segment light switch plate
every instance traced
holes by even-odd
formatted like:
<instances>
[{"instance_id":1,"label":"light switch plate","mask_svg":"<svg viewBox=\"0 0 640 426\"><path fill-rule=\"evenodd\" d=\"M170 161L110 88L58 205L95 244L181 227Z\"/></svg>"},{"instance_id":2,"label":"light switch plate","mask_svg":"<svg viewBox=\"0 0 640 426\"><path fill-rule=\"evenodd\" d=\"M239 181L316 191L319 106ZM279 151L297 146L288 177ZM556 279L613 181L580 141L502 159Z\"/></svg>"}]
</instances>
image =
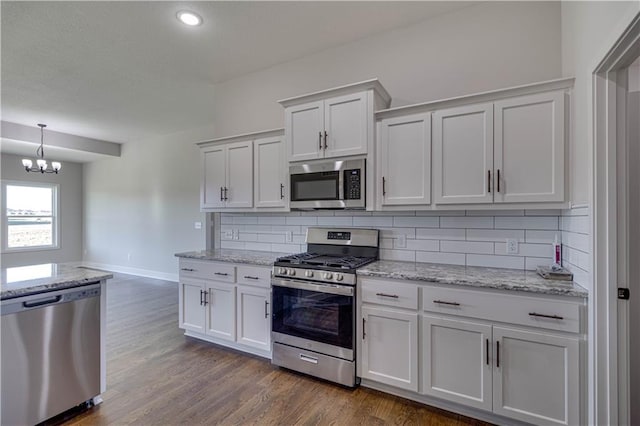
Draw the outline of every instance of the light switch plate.
<instances>
[{"instance_id":1,"label":"light switch plate","mask_svg":"<svg viewBox=\"0 0 640 426\"><path fill-rule=\"evenodd\" d=\"M286 242L292 242L293 240L293 232L291 231L287 231L285 234Z\"/></svg>"},{"instance_id":2,"label":"light switch plate","mask_svg":"<svg viewBox=\"0 0 640 426\"><path fill-rule=\"evenodd\" d=\"M228 240L234 239L233 238L233 234L232 230L226 230L224 233L224 238Z\"/></svg>"},{"instance_id":3,"label":"light switch plate","mask_svg":"<svg viewBox=\"0 0 640 426\"><path fill-rule=\"evenodd\" d=\"M194 229L201 229L202 227L202 222L197 221L195 222L194 223Z\"/></svg>"}]
</instances>

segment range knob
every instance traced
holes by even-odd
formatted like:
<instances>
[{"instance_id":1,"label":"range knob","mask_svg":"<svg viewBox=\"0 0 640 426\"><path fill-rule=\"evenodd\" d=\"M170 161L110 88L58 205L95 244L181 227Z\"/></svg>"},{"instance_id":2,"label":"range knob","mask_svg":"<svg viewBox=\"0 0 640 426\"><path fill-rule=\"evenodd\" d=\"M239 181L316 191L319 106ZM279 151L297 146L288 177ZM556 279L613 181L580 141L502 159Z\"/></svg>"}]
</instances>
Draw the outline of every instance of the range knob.
<instances>
[{"instance_id":1,"label":"range knob","mask_svg":"<svg viewBox=\"0 0 640 426\"><path fill-rule=\"evenodd\" d=\"M294 269L289 269L288 271L288 275L293 276L295 276L296 272Z\"/></svg>"},{"instance_id":2,"label":"range knob","mask_svg":"<svg viewBox=\"0 0 640 426\"><path fill-rule=\"evenodd\" d=\"M282 275L286 275L287 274L287 270L284 268L279 268L278 270L278 274Z\"/></svg>"},{"instance_id":3,"label":"range knob","mask_svg":"<svg viewBox=\"0 0 640 426\"><path fill-rule=\"evenodd\" d=\"M343 279L343 275L338 273L335 277L336 281L342 281Z\"/></svg>"},{"instance_id":4,"label":"range knob","mask_svg":"<svg viewBox=\"0 0 640 426\"><path fill-rule=\"evenodd\" d=\"M327 279L331 279L333 276L334 275L330 272L326 272L324 275L324 278Z\"/></svg>"},{"instance_id":5,"label":"range knob","mask_svg":"<svg viewBox=\"0 0 640 426\"><path fill-rule=\"evenodd\" d=\"M314 274L312 273L314 272L309 270L305 272L305 276L310 278L313 277Z\"/></svg>"}]
</instances>

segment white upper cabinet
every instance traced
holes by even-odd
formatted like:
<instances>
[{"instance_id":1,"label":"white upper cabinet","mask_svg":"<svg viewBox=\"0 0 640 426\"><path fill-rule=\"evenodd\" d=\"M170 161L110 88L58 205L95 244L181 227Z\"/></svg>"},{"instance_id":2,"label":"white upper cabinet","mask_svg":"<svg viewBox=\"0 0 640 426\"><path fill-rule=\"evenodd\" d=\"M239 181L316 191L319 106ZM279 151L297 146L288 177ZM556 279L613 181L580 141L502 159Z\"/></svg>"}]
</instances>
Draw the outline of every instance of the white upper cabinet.
<instances>
[{"instance_id":1,"label":"white upper cabinet","mask_svg":"<svg viewBox=\"0 0 640 426\"><path fill-rule=\"evenodd\" d=\"M225 198L227 208L233 208L252 207L253 203L253 151L252 142L241 142L228 145L227 150L227 182Z\"/></svg>"},{"instance_id":2,"label":"white upper cabinet","mask_svg":"<svg viewBox=\"0 0 640 426\"><path fill-rule=\"evenodd\" d=\"M493 104L482 104L453 108L434 112L434 202L438 204L459 203L491 203L493 198L491 191L491 175L493 167Z\"/></svg>"},{"instance_id":3,"label":"white upper cabinet","mask_svg":"<svg viewBox=\"0 0 640 426\"><path fill-rule=\"evenodd\" d=\"M379 194L379 205L398 205L429 204L431 190L431 112L382 120L380 124L380 149L378 155L378 161L380 172L380 182L382 189Z\"/></svg>"},{"instance_id":4,"label":"white upper cabinet","mask_svg":"<svg viewBox=\"0 0 640 426\"><path fill-rule=\"evenodd\" d=\"M342 96L328 99L324 101L324 115L325 123L324 157L335 157L362 154L367 153L367 135L368 137L367 124L371 119L368 120L367 109L367 92L360 92L355 94Z\"/></svg>"},{"instance_id":5,"label":"white upper cabinet","mask_svg":"<svg viewBox=\"0 0 640 426\"><path fill-rule=\"evenodd\" d=\"M254 199L255 207L285 207L287 196L286 179L287 177L284 156L284 145L281 137L272 137L268 138L258 139L254 141L254 162L255 166L254 177Z\"/></svg>"},{"instance_id":6,"label":"white upper cabinet","mask_svg":"<svg viewBox=\"0 0 640 426\"><path fill-rule=\"evenodd\" d=\"M564 167L565 109L563 92L553 92L513 98L495 102L495 128L494 151L495 187L494 202L513 202L564 201Z\"/></svg>"},{"instance_id":7,"label":"white upper cabinet","mask_svg":"<svg viewBox=\"0 0 640 426\"><path fill-rule=\"evenodd\" d=\"M374 129L374 110L388 107L391 98L379 82L375 79L279 101L285 108L286 161L293 162L367 154L373 145Z\"/></svg>"},{"instance_id":8,"label":"white upper cabinet","mask_svg":"<svg viewBox=\"0 0 640 426\"><path fill-rule=\"evenodd\" d=\"M226 150L224 146L213 146L202 150L203 160L203 178L201 186L201 208L221 208L225 207L224 192L224 188L226 185Z\"/></svg>"}]
</instances>

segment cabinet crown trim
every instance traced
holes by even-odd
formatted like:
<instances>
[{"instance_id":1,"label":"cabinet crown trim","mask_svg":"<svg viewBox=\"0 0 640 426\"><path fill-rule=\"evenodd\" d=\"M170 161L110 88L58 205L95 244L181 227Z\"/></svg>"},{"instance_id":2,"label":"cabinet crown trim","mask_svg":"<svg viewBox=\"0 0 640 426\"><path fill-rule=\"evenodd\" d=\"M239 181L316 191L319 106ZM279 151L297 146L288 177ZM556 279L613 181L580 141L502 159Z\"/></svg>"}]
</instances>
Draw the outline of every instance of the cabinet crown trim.
<instances>
[{"instance_id":1,"label":"cabinet crown trim","mask_svg":"<svg viewBox=\"0 0 640 426\"><path fill-rule=\"evenodd\" d=\"M284 128L278 128L274 129L261 131L229 136L214 139L206 141L197 142L196 145L201 148L222 143L226 143L238 141L243 141L252 140L275 136L280 136L284 135Z\"/></svg>"},{"instance_id":2,"label":"cabinet crown trim","mask_svg":"<svg viewBox=\"0 0 640 426\"><path fill-rule=\"evenodd\" d=\"M389 104L391 100L391 96L390 95L377 78L372 79L324 90L297 96L284 99L277 101L285 108L290 106L324 99L330 97L372 89L382 98L385 104Z\"/></svg>"},{"instance_id":3,"label":"cabinet crown trim","mask_svg":"<svg viewBox=\"0 0 640 426\"><path fill-rule=\"evenodd\" d=\"M574 86L575 77L569 77L507 88L483 92L438 100L392 108L377 111L375 114L376 120L425 112L465 105L486 102L490 102L507 98L557 90L570 89Z\"/></svg>"}]
</instances>

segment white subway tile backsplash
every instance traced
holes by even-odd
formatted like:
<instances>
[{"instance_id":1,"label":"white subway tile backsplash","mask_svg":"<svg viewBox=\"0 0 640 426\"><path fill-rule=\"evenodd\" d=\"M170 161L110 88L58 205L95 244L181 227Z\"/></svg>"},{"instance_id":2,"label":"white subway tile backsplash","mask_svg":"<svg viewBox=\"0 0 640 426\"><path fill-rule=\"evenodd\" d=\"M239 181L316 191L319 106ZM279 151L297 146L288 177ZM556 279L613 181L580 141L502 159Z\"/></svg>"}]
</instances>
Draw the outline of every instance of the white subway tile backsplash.
<instances>
[{"instance_id":1,"label":"white subway tile backsplash","mask_svg":"<svg viewBox=\"0 0 640 426\"><path fill-rule=\"evenodd\" d=\"M440 217L440 227L445 228L494 228L494 217Z\"/></svg>"},{"instance_id":2,"label":"white subway tile backsplash","mask_svg":"<svg viewBox=\"0 0 640 426\"><path fill-rule=\"evenodd\" d=\"M552 258L526 257L525 260L525 269L527 270L531 270L535 271L536 270L538 266L548 266L552 264L553 263L551 259Z\"/></svg>"},{"instance_id":3,"label":"white subway tile backsplash","mask_svg":"<svg viewBox=\"0 0 640 426\"><path fill-rule=\"evenodd\" d=\"M394 217L393 222L393 227L408 227L431 228L438 228L440 223L440 217L427 217L423 216L417 217L401 217Z\"/></svg>"},{"instance_id":4,"label":"white subway tile backsplash","mask_svg":"<svg viewBox=\"0 0 640 426\"><path fill-rule=\"evenodd\" d=\"M465 254L456 253L436 252L416 252L416 261L419 262L438 263L456 265L465 265Z\"/></svg>"},{"instance_id":5,"label":"white subway tile backsplash","mask_svg":"<svg viewBox=\"0 0 640 426\"><path fill-rule=\"evenodd\" d=\"M440 241L440 250L444 252L465 253L488 254L494 254L494 243L490 242L483 242L461 241Z\"/></svg>"},{"instance_id":6,"label":"white subway tile backsplash","mask_svg":"<svg viewBox=\"0 0 640 426\"><path fill-rule=\"evenodd\" d=\"M577 269L583 267L588 271L588 236L574 232L585 228L582 221L589 220L587 216L575 215L562 217L562 226L570 229L560 231L560 211L551 210L435 211L373 212L344 210L340 211L316 211L269 213L221 213L221 248L294 253L306 250L306 233L309 226L334 227L356 227L380 229L380 259L523 269L533 269L539 261L551 259L551 243L556 234L562 237L563 246L567 247L565 255L566 263ZM516 239L519 244L519 254L506 256L506 239ZM229 240L224 237L225 232L238 229L241 240ZM400 235L405 239L402 247L398 244ZM286 241L290 232L292 241Z\"/></svg>"},{"instance_id":7,"label":"white subway tile backsplash","mask_svg":"<svg viewBox=\"0 0 640 426\"><path fill-rule=\"evenodd\" d=\"M588 216L563 216L561 219L561 228L563 231L567 231L584 234L589 234L590 221Z\"/></svg>"},{"instance_id":8,"label":"white subway tile backsplash","mask_svg":"<svg viewBox=\"0 0 640 426\"><path fill-rule=\"evenodd\" d=\"M416 238L421 239L448 240L465 240L466 229L435 228L417 228L416 231Z\"/></svg>"},{"instance_id":9,"label":"white subway tile backsplash","mask_svg":"<svg viewBox=\"0 0 640 426\"><path fill-rule=\"evenodd\" d=\"M363 216L354 216L353 219L353 226L360 227L392 227L394 218L390 216L369 216L371 217Z\"/></svg>"},{"instance_id":10,"label":"white subway tile backsplash","mask_svg":"<svg viewBox=\"0 0 640 426\"><path fill-rule=\"evenodd\" d=\"M398 250L380 249L380 259L386 260L405 261L412 262L416 261L416 252L414 251L402 250Z\"/></svg>"},{"instance_id":11,"label":"white subway tile backsplash","mask_svg":"<svg viewBox=\"0 0 640 426\"><path fill-rule=\"evenodd\" d=\"M330 226L349 227L353 225L353 217L345 216L336 217L335 215L330 217L318 217L318 226Z\"/></svg>"},{"instance_id":12,"label":"white subway tile backsplash","mask_svg":"<svg viewBox=\"0 0 640 426\"><path fill-rule=\"evenodd\" d=\"M495 217L495 229L523 229L546 230L558 230L558 217L532 217L527 216L523 217Z\"/></svg>"},{"instance_id":13,"label":"white subway tile backsplash","mask_svg":"<svg viewBox=\"0 0 640 426\"><path fill-rule=\"evenodd\" d=\"M520 242L524 242L525 236L525 230L502 230L492 229L488 230L480 229L466 229L466 239L469 241L494 241L499 242L503 241L506 242L506 239L515 239Z\"/></svg>"},{"instance_id":14,"label":"white subway tile backsplash","mask_svg":"<svg viewBox=\"0 0 640 426\"><path fill-rule=\"evenodd\" d=\"M525 266L525 257L492 255L474 254L466 254L466 264L469 266L474 266L493 267L504 268L519 269L523 270Z\"/></svg>"},{"instance_id":15,"label":"white subway tile backsplash","mask_svg":"<svg viewBox=\"0 0 640 426\"><path fill-rule=\"evenodd\" d=\"M406 241L406 250L423 251L440 251L440 242L437 240L420 240L410 239Z\"/></svg>"}]
</instances>

